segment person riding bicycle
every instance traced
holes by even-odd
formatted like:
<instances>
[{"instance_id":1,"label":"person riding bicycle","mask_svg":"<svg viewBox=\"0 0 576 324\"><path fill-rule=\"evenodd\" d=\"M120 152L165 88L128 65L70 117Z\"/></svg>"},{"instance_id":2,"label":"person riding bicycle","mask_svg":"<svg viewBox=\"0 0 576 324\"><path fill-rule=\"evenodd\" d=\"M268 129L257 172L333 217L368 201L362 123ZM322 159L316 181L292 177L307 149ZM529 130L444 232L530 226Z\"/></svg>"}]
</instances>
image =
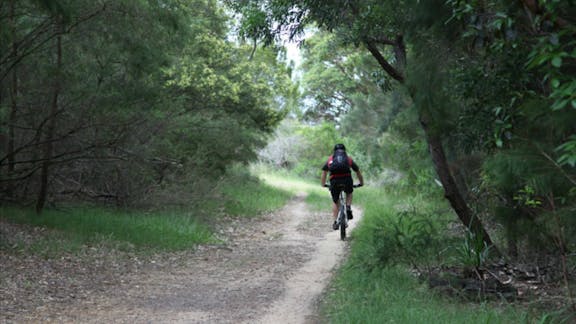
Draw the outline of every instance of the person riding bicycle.
<instances>
[{"instance_id":1,"label":"person riding bicycle","mask_svg":"<svg viewBox=\"0 0 576 324\"><path fill-rule=\"evenodd\" d=\"M334 152L328 159L326 163L322 166L321 184L324 188L326 184L327 173L330 172L330 190L333 202L332 212L334 221L333 226L334 231L338 229L338 225L336 221L339 207L339 197L342 187L346 195L346 202L347 218L352 220L353 216L351 208L353 193L353 187L352 170L355 172L359 182L358 186L362 186L364 181L358 165L346 153L346 147L342 144L336 144L334 147Z\"/></svg>"}]
</instances>

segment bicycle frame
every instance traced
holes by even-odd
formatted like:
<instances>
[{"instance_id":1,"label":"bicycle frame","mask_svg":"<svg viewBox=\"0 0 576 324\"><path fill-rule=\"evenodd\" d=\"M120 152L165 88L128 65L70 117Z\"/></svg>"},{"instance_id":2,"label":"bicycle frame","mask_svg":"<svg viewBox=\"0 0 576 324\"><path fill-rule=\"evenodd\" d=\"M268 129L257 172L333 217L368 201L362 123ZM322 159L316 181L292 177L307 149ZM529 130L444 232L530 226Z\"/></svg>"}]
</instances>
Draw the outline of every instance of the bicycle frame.
<instances>
[{"instance_id":1,"label":"bicycle frame","mask_svg":"<svg viewBox=\"0 0 576 324\"><path fill-rule=\"evenodd\" d=\"M348 226L348 220L346 206L346 194L344 191L344 187L338 187L340 190L339 198L338 203L339 201L338 214L336 220L336 225L337 223L340 230L340 236L343 241L346 237L346 229ZM354 189L363 185L358 184L358 185L353 185ZM329 184L324 184L324 186L330 188Z\"/></svg>"}]
</instances>

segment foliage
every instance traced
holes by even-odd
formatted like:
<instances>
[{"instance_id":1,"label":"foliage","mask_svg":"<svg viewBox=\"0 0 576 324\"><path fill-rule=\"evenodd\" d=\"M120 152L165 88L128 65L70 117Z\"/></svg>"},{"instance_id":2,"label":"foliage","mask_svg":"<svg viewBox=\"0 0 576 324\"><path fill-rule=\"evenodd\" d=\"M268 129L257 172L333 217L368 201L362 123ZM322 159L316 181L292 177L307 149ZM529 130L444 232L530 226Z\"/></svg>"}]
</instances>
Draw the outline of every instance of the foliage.
<instances>
[{"instance_id":1,"label":"foliage","mask_svg":"<svg viewBox=\"0 0 576 324\"><path fill-rule=\"evenodd\" d=\"M373 228L374 233L366 235L376 239L368 245L374 249L373 255L367 255L365 261L374 262L374 267L380 267L404 262L416 265L418 263L423 262L424 257L428 256L434 248L435 241L434 234L435 230L431 222L422 216L416 216L420 219L414 219L409 212L399 213L397 220L386 224L380 224L380 226Z\"/></svg>"},{"instance_id":2,"label":"foliage","mask_svg":"<svg viewBox=\"0 0 576 324\"><path fill-rule=\"evenodd\" d=\"M360 111L364 109L360 101L362 97L369 97L381 95L381 90L375 82L378 69L373 60L357 48L347 45L331 34L319 31L308 38L302 47L302 54L304 58L301 68L303 72L302 76L303 100L306 109L303 116L304 120L314 120L333 121L337 124L341 124L351 110Z\"/></svg>"},{"instance_id":3,"label":"foliage","mask_svg":"<svg viewBox=\"0 0 576 324\"><path fill-rule=\"evenodd\" d=\"M560 145L556 150L560 155L558 162L561 166L568 165L572 167L576 167L576 135L571 135L565 143Z\"/></svg>"},{"instance_id":4,"label":"foliage","mask_svg":"<svg viewBox=\"0 0 576 324\"><path fill-rule=\"evenodd\" d=\"M491 247L486 244L480 237L469 230L467 230L465 235L464 240L461 246L457 248L456 258L457 264L477 270L483 266L487 265Z\"/></svg>"},{"instance_id":5,"label":"foliage","mask_svg":"<svg viewBox=\"0 0 576 324\"><path fill-rule=\"evenodd\" d=\"M550 222L552 218L543 216L551 206L545 197L560 197L561 203L554 203L555 208L569 208L575 202L569 198L574 176L568 162L571 158L570 137L574 132L574 113L568 109L555 109L554 104L564 105L560 96L552 95L554 88L569 84L573 77L570 67L573 63L568 54L573 46L571 38L563 36L575 27L563 18L570 15L570 9L565 1L544 2L536 8L526 1L513 4L502 1L476 2L448 1L447 5L453 9L451 23L460 24L461 37L456 51L457 59L452 61L449 84L455 90L452 96L460 109L455 130L449 136L451 152L461 174L465 176L461 180L471 196L492 197L475 201L489 215L496 215L496 220L506 227L510 251L513 255L523 238L539 244L538 251L550 245L551 232L543 233L535 228L541 221ZM476 161L470 164L468 156ZM564 63L560 57L569 58Z\"/></svg>"},{"instance_id":6,"label":"foliage","mask_svg":"<svg viewBox=\"0 0 576 324\"><path fill-rule=\"evenodd\" d=\"M338 275L326 299L322 301L322 313L326 322L335 323L425 323L435 322L440 323L529 323L533 321L535 316L524 310L515 308L509 305L496 305L485 303L479 305L459 303L444 299L429 291L415 278L400 267L391 267L371 272L367 272L349 263Z\"/></svg>"},{"instance_id":7,"label":"foliage","mask_svg":"<svg viewBox=\"0 0 576 324\"><path fill-rule=\"evenodd\" d=\"M261 157L265 162L270 163L277 168L283 168L294 171L294 173L303 176L314 177L319 177L320 170L327 157L332 153L332 149L336 143L346 143L348 152L354 152L354 145L349 145L348 141L340 136L334 126L328 123L317 125L308 126L286 121L280 129L276 132L275 137L261 153Z\"/></svg>"},{"instance_id":8,"label":"foliage","mask_svg":"<svg viewBox=\"0 0 576 324\"><path fill-rule=\"evenodd\" d=\"M418 268L428 265L440 251L443 246L439 231L442 221L431 212L425 209L420 200L408 201L399 200L400 195L388 194L386 199L377 198L379 191L365 189L359 198L364 209L364 218L362 223L354 233L355 240L352 249L352 263L366 271L377 271L382 268L397 265L410 265ZM390 188L390 192L396 191Z\"/></svg>"},{"instance_id":9,"label":"foliage","mask_svg":"<svg viewBox=\"0 0 576 324\"><path fill-rule=\"evenodd\" d=\"M231 176L218 184L212 196L204 197L203 201L198 201L192 206L191 202L184 208L177 208L173 205L165 205L145 210L132 209L106 208L95 206L70 206L58 209L47 209L39 218L31 209L15 207L0 207L0 215L8 221L57 230L52 237L41 242L50 246L37 246L26 252L44 254L48 257L59 257L58 251L80 251L87 246L109 244L115 248L133 250L143 252L187 250L199 244L219 243L214 236L212 227L222 215L239 218L250 218L282 207L294 193L284 190L278 189L255 177L243 167L236 166ZM0 239L0 249L13 247L3 246L4 242Z\"/></svg>"},{"instance_id":10,"label":"foliage","mask_svg":"<svg viewBox=\"0 0 576 324\"><path fill-rule=\"evenodd\" d=\"M260 160L277 168L282 168L291 169L300 163L300 158L301 152L307 144L306 139L297 131L300 127L296 121L289 118L286 118L280 125L275 132L272 139L270 139L266 147L259 152L259 156Z\"/></svg>"},{"instance_id":11,"label":"foliage","mask_svg":"<svg viewBox=\"0 0 576 324\"><path fill-rule=\"evenodd\" d=\"M462 303L449 299L443 298L429 289L414 275L415 269L438 262L447 263L454 257L453 248L467 244L468 252L475 248L471 240L465 241L463 237L451 238L452 231L448 231L451 216L442 214L441 210L448 210L435 202L425 199L415 199L413 193L401 193L395 188L389 188L384 196L370 188L364 188L362 195L358 195L364 211L362 221L352 234L350 257L337 274L321 307L324 321L339 323L361 322L366 323L398 322L403 323L426 323L430 322L457 323L464 321L474 323L502 323L523 321L530 322L541 315L502 303L494 304L487 302L480 305ZM474 255L474 262L478 261L482 255ZM480 245L485 243L481 240L477 240Z\"/></svg>"},{"instance_id":12,"label":"foliage","mask_svg":"<svg viewBox=\"0 0 576 324\"><path fill-rule=\"evenodd\" d=\"M545 230L550 225L541 225L555 221L546 214L552 209L572 209L574 204L574 196L570 194L572 185L555 165L539 151L535 151L529 148L519 148L497 154L488 159L484 166L484 185L495 190L499 198L496 203L495 216L506 227L510 236L520 244L520 240L527 240L532 243L534 251L552 249L554 245L550 238L551 233ZM556 197L550 202L547 197Z\"/></svg>"},{"instance_id":13,"label":"foliage","mask_svg":"<svg viewBox=\"0 0 576 324\"><path fill-rule=\"evenodd\" d=\"M265 145L266 138L285 115L294 94L288 68L277 61L279 51L269 47L252 56L250 46L232 43L228 38L227 17L215 0L177 1L123 1L107 2L67 1L10 1L0 7L2 28L0 49L1 91L0 95L1 137L7 144L0 151L0 167L5 171L0 178L1 199L24 202L37 199L40 167L48 164L49 203L65 200L87 200L131 205L177 195L163 203L180 204L186 200L184 192L195 195L203 194L234 162L246 163L256 158L256 151ZM52 144L50 161L41 160L48 148L47 142ZM51 27L57 23L65 25L62 33ZM61 51L56 50L55 39L62 39ZM61 57L62 66L55 66L55 56ZM47 124L55 126L53 135L47 129Z\"/></svg>"}]
</instances>

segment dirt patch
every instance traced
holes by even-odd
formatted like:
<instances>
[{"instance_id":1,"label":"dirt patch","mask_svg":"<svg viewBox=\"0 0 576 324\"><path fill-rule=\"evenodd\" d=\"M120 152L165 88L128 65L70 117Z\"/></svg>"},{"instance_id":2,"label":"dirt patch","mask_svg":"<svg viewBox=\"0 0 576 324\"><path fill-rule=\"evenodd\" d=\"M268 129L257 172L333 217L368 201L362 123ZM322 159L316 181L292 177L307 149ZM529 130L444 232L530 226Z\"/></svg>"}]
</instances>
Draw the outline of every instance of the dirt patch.
<instances>
[{"instance_id":1,"label":"dirt patch","mask_svg":"<svg viewBox=\"0 0 576 324\"><path fill-rule=\"evenodd\" d=\"M300 194L281 210L254 220L230 220L219 232L226 241L224 245L200 247L194 251L149 256L144 258L125 252L97 248L87 249L84 255L72 255L54 259L0 252L1 276L0 282L0 322L75 322L92 323L99 322L132 323L136 322L229 323L316 323L314 306L335 268L345 254L347 243L339 240L338 233L330 230L330 214L310 212L304 201L304 195ZM3 244L14 244L7 238L16 232L27 240L50 233L34 233L35 229L2 223Z\"/></svg>"}]
</instances>

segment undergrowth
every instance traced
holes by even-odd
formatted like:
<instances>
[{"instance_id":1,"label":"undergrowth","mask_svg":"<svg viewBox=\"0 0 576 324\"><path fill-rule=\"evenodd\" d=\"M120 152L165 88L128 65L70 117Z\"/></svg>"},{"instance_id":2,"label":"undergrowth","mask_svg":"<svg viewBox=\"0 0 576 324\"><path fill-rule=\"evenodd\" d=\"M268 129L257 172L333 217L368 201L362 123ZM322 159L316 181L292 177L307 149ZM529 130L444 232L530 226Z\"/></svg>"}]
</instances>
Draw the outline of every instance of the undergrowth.
<instances>
[{"instance_id":1,"label":"undergrowth","mask_svg":"<svg viewBox=\"0 0 576 324\"><path fill-rule=\"evenodd\" d=\"M212 232L214 225L221 221L219 216L224 215L231 217L253 217L280 208L293 196L292 192L277 188L246 172L238 172L220 183L216 189L219 193L212 197L207 197L201 205L180 206L172 208L168 206L145 211L113 208L60 206L52 209L47 209L39 216L31 208L9 207L0 207L0 218L10 222L29 225L40 229L44 228L52 230L49 235L43 235L24 248L24 244L8 244L6 240L0 237L0 249L18 250L24 253L41 254L47 256L58 256L57 251L77 252L88 246L100 246L105 245L116 249L145 252L175 251L189 249L199 244L218 243Z\"/></svg>"},{"instance_id":2,"label":"undergrowth","mask_svg":"<svg viewBox=\"0 0 576 324\"><path fill-rule=\"evenodd\" d=\"M496 307L488 303L474 304L467 304L455 302L438 295L428 289L426 285L419 281L402 266L393 266L374 269L366 272L362 267L354 266L349 263L339 273L337 278L333 284L324 307L324 313L330 323L526 323L530 320L526 313L507 306Z\"/></svg>"},{"instance_id":3,"label":"undergrowth","mask_svg":"<svg viewBox=\"0 0 576 324\"><path fill-rule=\"evenodd\" d=\"M416 194L405 195L391 188L387 191L366 187L354 199L363 208L364 216L352 234L351 250L348 260L341 268L327 293L322 305L322 315L326 322L335 323L536 323L539 316L505 301L468 302L445 296L434 290L429 289L427 281L416 274L426 273L428 268L439 265L445 265L457 259L462 233L451 233L446 229L453 227L454 217L442 201L437 202ZM543 323L549 323L543 318Z\"/></svg>"}]
</instances>

